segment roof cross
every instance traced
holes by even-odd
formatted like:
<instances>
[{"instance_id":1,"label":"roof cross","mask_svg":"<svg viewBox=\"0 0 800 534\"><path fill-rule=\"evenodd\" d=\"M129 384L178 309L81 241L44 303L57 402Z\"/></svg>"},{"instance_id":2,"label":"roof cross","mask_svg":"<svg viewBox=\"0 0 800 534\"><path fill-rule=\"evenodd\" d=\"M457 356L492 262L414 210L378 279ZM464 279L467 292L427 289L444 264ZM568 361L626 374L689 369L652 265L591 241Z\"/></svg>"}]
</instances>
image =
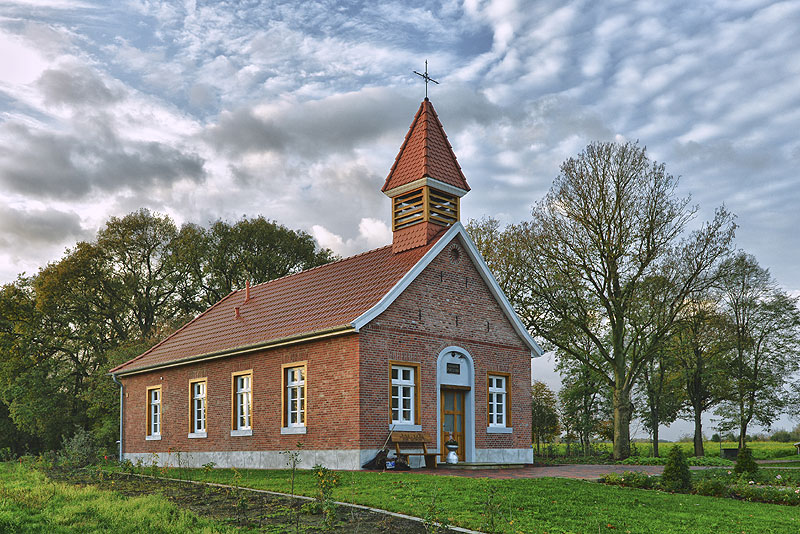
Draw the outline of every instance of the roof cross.
<instances>
[{"instance_id":1,"label":"roof cross","mask_svg":"<svg viewBox=\"0 0 800 534\"><path fill-rule=\"evenodd\" d=\"M428 63L426 59L425 64L425 70L424 74L413 70L414 74L415 74L421 77L425 80L425 98L428 99L428 82L432 82L438 85L439 82L431 78L428 74Z\"/></svg>"}]
</instances>

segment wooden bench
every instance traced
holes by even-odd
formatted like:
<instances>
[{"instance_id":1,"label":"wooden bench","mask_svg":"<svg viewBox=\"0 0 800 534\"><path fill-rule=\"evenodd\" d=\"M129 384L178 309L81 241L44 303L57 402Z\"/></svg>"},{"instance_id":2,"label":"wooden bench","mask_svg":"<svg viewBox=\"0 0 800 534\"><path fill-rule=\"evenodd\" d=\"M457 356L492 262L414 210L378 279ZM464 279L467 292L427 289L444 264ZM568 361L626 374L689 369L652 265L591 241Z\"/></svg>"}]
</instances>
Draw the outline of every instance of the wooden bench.
<instances>
[{"instance_id":1,"label":"wooden bench","mask_svg":"<svg viewBox=\"0 0 800 534\"><path fill-rule=\"evenodd\" d=\"M395 445L395 449L397 457L408 463L409 457L413 455L424 456L426 468L435 469L437 464L437 459L438 453L432 452L428 452L427 443L432 443L430 436L423 432L393 432L391 435L391 440ZM421 448L423 452L401 452L401 445L405 448Z\"/></svg>"}]
</instances>

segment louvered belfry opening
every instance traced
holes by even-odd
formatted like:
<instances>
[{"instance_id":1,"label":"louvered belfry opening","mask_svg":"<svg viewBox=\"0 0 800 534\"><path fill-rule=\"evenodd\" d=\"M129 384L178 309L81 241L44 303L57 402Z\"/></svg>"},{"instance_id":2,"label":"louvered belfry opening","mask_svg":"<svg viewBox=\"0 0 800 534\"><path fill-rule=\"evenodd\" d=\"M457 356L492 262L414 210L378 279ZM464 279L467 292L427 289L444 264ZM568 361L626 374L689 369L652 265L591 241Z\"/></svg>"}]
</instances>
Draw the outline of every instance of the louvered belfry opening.
<instances>
[{"instance_id":1,"label":"louvered belfry opening","mask_svg":"<svg viewBox=\"0 0 800 534\"><path fill-rule=\"evenodd\" d=\"M420 105L382 190L392 201L393 252L399 252L428 244L437 235L460 220L460 198L470 189L431 102L426 98Z\"/></svg>"},{"instance_id":2,"label":"louvered belfry opening","mask_svg":"<svg viewBox=\"0 0 800 534\"><path fill-rule=\"evenodd\" d=\"M459 221L459 197L455 195L445 193L434 189L429 189L428 214L429 220L449 227Z\"/></svg>"},{"instance_id":3,"label":"louvered belfry opening","mask_svg":"<svg viewBox=\"0 0 800 534\"><path fill-rule=\"evenodd\" d=\"M422 188L405 194L399 195L393 199L393 231L398 230L423 221L425 216L425 209L424 194Z\"/></svg>"},{"instance_id":4,"label":"louvered belfry opening","mask_svg":"<svg viewBox=\"0 0 800 534\"><path fill-rule=\"evenodd\" d=\"M393 197L393 231L399 230L421 222L433 222L446 227L453 226L459 219L459 197L455 195L446 193L428 187L424 187Z\"/></svg>"}]
</instances>

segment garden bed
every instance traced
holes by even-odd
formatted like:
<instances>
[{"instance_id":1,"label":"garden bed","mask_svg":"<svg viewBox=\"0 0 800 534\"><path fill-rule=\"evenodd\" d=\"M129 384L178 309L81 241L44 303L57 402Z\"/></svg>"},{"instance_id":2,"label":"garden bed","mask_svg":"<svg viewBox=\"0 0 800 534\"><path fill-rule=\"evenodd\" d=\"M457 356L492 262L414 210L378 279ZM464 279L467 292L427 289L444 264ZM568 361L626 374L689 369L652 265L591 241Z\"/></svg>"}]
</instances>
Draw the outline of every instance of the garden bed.
<instances>
[{"instance_id":1,"label":"garden bed","mask_svg":"<svg viewBox=\"0 0 800 534\"><path fill-rule=\"evenodd\" d=\"M326 525L326 518L313 499L299 497L295 498L241 487L212 485L182 480L156 478L146 475L112 472L91 468L76 470L55 468L46 473L50 479L79 486L90 485L101 489L114 491L125 496L132 497L157 493L181 508L189 510L197 514L243 528L269 532L326 532L339 533L382 534L398 532L421 534L427 533L424 523L357 507L335 506L335 519ZM454 533L451 529L438 530L443 533Z\"/></svg>"}]
</instances>

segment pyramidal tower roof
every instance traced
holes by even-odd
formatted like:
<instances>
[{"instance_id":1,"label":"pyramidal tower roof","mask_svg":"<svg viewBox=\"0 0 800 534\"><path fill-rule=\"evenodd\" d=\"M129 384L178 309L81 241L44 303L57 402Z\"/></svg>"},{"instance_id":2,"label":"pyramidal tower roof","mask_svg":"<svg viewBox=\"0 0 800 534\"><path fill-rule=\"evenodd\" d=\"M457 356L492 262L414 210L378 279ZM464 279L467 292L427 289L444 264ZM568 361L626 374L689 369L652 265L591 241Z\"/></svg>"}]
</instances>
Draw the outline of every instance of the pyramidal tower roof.
<instances>
[{"instance_id":1,"label":"pyramidal tower roof","mask_svg":"<svg viewBox=\"0 0 800 534\"><path fill-rule=\"evenodd\" d=\"M467 192L471 189L468 184L431 102L425 97L415 116L399 152L382 188L384 193L424 178L430 178Z\"/></svg>"}]
</instances>

